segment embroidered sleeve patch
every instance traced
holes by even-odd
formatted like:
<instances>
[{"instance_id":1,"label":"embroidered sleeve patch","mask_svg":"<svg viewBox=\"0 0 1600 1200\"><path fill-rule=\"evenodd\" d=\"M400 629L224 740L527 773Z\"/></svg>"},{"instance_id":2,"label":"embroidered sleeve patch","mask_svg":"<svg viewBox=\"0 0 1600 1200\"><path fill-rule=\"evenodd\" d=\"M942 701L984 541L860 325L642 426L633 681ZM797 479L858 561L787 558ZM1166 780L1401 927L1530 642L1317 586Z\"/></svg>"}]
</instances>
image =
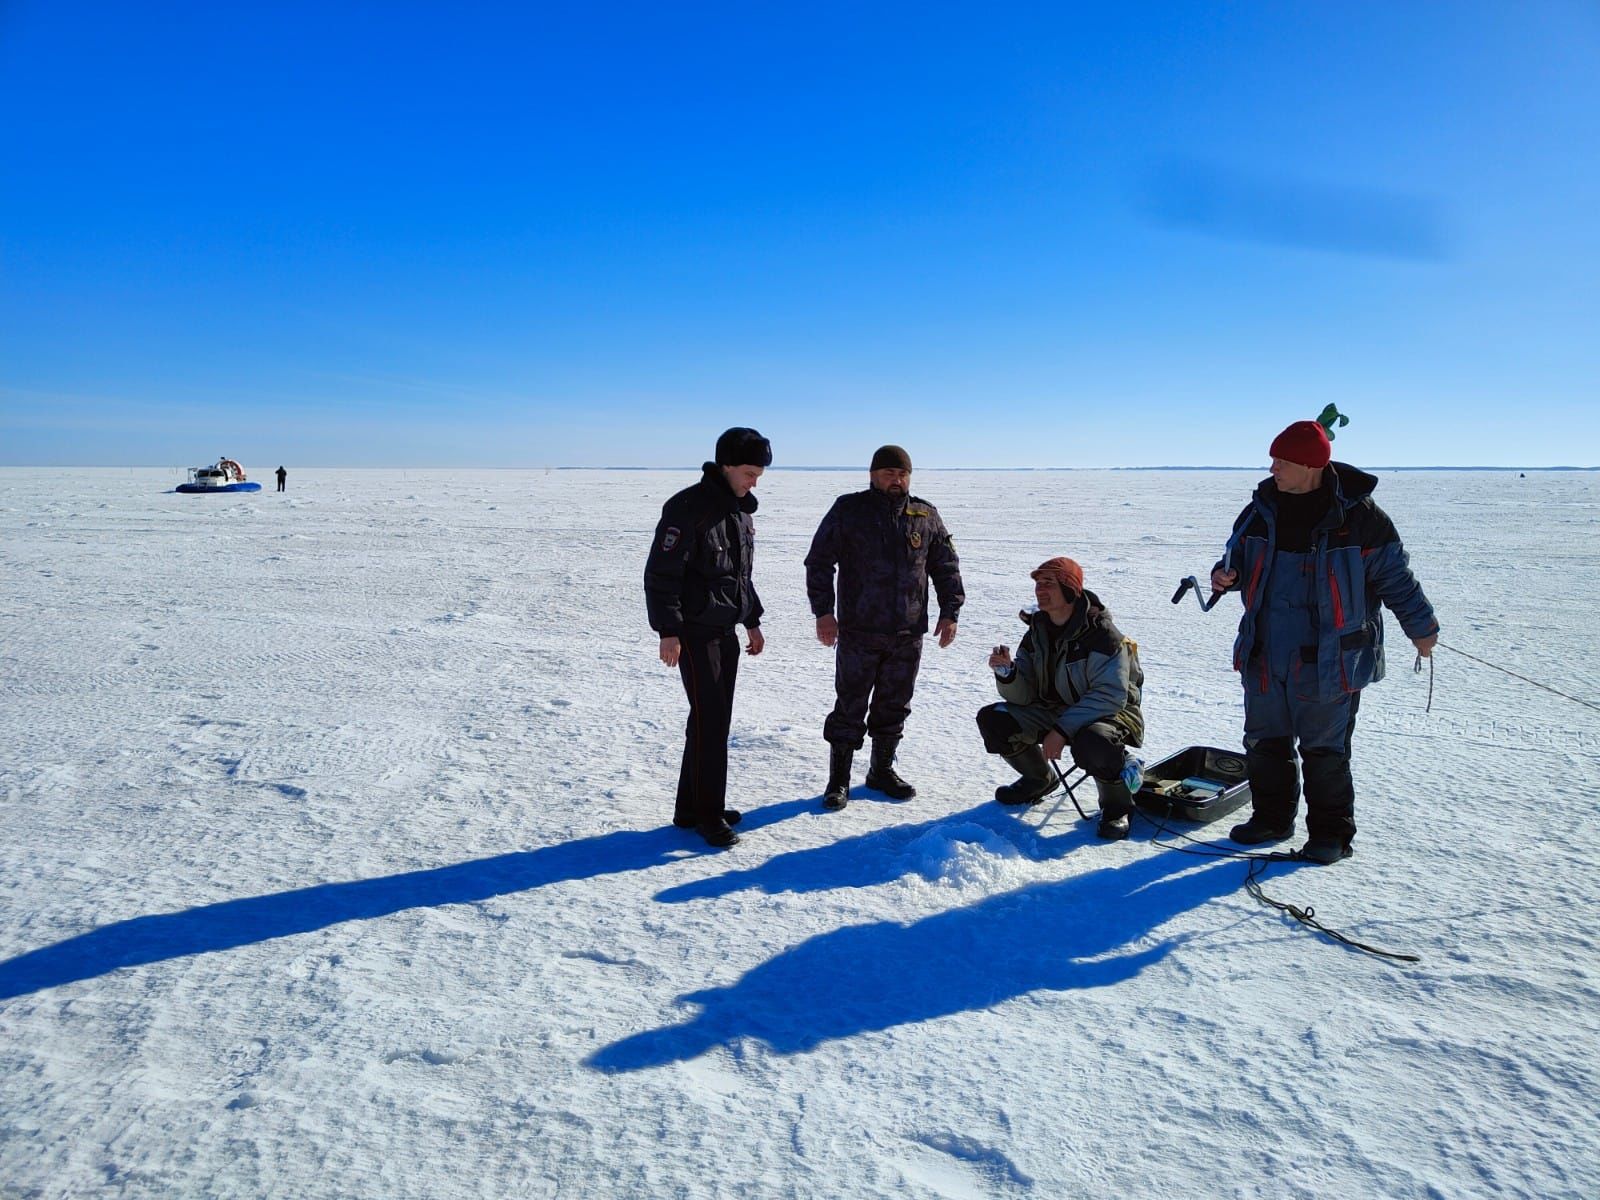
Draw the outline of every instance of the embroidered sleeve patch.
<instances>
[{"instance_id":1,"label":"embroidered sleeve patch","mask_svg":"<svg viewBox=\"0 0 1600 1200\"><path fill-rule=\"evenodd\" d=\"M661 544L661 552L670 552L678 543L681 537L681 531L675 527L668 527L663 534Z\"/></svg>"}]
</instances>

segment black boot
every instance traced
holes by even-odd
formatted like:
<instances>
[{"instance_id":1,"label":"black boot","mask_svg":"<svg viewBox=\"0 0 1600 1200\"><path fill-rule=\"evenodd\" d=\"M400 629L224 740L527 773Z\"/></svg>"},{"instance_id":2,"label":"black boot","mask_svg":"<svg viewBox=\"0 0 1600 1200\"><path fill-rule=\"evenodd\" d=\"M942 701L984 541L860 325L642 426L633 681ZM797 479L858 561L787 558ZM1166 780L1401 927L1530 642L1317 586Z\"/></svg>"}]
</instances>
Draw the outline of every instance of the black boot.
<instances>
[{"instance_id":1,"label":"black boot","mask_svg":"<svg viewBox=\"0 0 1600 1200\"><path fill-rule=\"evenodd\" d=\"M729 809L724 809L722 815L723 821L730 826L738 825L742 818L742 814L739 810ZM697 823L692 818L674 817L673 822L675 827L683 829L693 829L697 827Z\"/></svg>"},{"instance_id":2,"label":"black boot","mask_svg":"<svg viewBox=\"0 0 1600 1200\"><path fill-rule=\"evenodd\" d=\"M1119 840L1127 837L1130 831L1133 806L1132 793L1124 782L1120 779L1112 781L1095 780L1100 805L1100 815L1096 835L1105 840Z\"/></svg>"},{"instance_id":3,"label":"black boot","mask_svg":"<svg viewBox=\"0 0 1600 1200\"><path fill-rule=\"evenodd\" d=\"M1253 845L1287 838L1293 832L1300 788L1291 738L1269 738L1247 748L1247 768L1253 806L1252 815L1247 821L1230 829L1230 838L1240 844Z\"/></svg>"},{"instance_id":4,"label":"black boot","mask_svg":"<svg viewBox=\"0 0 1600 1200\"><path fill-rule=\"evenodd\" d=\"M727 822L722 820L711 822L697 826L697 831L709 846L716 848L728 847L737 844L740 840L738 836Z\"/></svg>"},{"instance_id":5,"label":"black boot","mask_svg":"<svg viewBox=\"0 0 1600 1200\"><path fill-rule=\"evenodd\" d=\"M1351 843L1356 832L1354 817L1354 792L1348 756L1336 750L1313 750L1302 752L1306 806L1306 822L1309 839L1300 852L1301 857L1327 865L1349 855Z\"/></svg>"},{"instance_id":6,"label":"black boot","mask_svg":"<svg viewBox=\"0 0 1600 1200\"><path fill-rule=\"evenodd\" d=\"M1293 833L1293 823L1292 818L1287 824L1280 826L1272 824L1271 819L1263 818L1262 813L1256 812L1246 821L1233 827L1229 835L1231 840L1244 845L1256 845L1285 839Z\"/></svg>"},{"instance_id":7,"label":"black boot","mask_svg":"<svg viewBox=\"0 0 1600 1200\"><path fill-rule=\"evenodd\" d=\"M851 769L854 751L852 747L838 743L830 743L830 758L829 775L823 798L823 808L834 811L842 809L848 804Z\"/></svg>"},{"instance_id":8,"label":"black boot","mask_svg":"<svg viewBox=\"0 0 1600 1200\"><path fill-rule=\"evenodd\" d=\"M1331 865L1354 853L1351 846L1331 839L1311 837L1297 853L1297 857L1301 860L1322 865Z\"/></svg>"},{"instance_id":9,"label":"black boot","mask_svg":"<svg viewBox=\"0 0 1600 1200\"><path fill-rule=\"evenodd\" d=\"M1022 776L1016 782L996 788L995 799L1005 805L1034 805L1057 788L1058 781L1049 766L1040 747L1036 744L1023 751L1005 757L1005 761Z\"/></svg>"},{"instance_id":10,"label":"black boot","mask_svg":"<svg viewBox=\"0 0 1600 1200\"><path fill-rule=\"evenodd\" d=\"M866 786L898 801L908 800L916 796L916 789L897 774L893 767L894 757L900 738L873 738L869 771L865 780Z\"/></svg>"}]
</instances>

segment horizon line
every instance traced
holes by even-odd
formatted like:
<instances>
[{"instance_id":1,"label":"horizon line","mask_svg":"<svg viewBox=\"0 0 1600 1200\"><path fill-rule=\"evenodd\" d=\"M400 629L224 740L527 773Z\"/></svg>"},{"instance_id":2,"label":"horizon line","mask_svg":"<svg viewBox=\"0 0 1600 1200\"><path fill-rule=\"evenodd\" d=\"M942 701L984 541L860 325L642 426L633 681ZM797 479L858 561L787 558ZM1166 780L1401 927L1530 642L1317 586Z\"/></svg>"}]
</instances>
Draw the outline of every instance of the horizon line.
<instances>
[{"instance_id":1,"label":"horizon line","mask_svg":"<svg viewBox=\"0 0 1600 1200\"><path fill-rule=\"evenodd\" d=\"M450 465L405 465L363 466L313 463L297 465L296 470L395 471L606 471L633 472L702 470L704 464L644 466L624 464ZM1199 465L1167 464L1160 465L1108 466L926 466L921 471L1020 473L1100 471L1235 471L1268 473L1265 465ZM1554 465L1541 466L1509 465L1395 464L1356 468L1367 472L1390 471L1548 472L1600 472L1600 466ZM167 464L3 463L0 470L142 470L185 471L191 468ZM855 472L869 469L861 465L825 465L798 464L767 467L768 471ZM274 468L259 468L267 476L274 474Z\"/></svg>"}]
</instances>

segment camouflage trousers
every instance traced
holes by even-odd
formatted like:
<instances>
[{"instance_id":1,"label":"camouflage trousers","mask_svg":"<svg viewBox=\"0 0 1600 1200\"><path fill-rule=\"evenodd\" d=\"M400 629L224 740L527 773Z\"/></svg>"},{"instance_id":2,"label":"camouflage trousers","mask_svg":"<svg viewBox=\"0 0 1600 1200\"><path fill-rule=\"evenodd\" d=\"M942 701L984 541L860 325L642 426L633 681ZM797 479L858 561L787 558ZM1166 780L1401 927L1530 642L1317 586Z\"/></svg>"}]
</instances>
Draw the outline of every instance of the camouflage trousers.
<instances>
[{"instance_id":1,"label":"camouflage trousers","mask_svg":"<svg viewBox=\"0 0 1600 1200\"><path fill-rule=\"evenodd\" d=\"M875 738L899 739L908 717L922 650L922 635L911 634L885 635L841 632L836 650L836 705L824 723L824 738L830 743L860 749L866 733Z\"/></svg>"}]
</instances>

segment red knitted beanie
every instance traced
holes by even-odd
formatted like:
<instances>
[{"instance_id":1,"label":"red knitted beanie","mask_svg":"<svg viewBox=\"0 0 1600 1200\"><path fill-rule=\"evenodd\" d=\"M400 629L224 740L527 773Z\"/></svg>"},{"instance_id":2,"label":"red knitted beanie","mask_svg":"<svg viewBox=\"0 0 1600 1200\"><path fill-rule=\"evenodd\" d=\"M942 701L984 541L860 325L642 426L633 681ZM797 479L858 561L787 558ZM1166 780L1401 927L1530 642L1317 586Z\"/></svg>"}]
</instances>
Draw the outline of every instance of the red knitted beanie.
<instances>
[{"instance_id":1,"label":"red knitted beanie","mask_svg":"<svg viewBox=\"0 0 1600 1200\"><path fill-rule=\"evenodd\" d=\"M1278 435L1270 445L1270 456L1311 468L1326 468L1331 460L1331 443L1323 426L1316 421L1302 420L1291 424Z\"/></svg>"}]
</instances>

